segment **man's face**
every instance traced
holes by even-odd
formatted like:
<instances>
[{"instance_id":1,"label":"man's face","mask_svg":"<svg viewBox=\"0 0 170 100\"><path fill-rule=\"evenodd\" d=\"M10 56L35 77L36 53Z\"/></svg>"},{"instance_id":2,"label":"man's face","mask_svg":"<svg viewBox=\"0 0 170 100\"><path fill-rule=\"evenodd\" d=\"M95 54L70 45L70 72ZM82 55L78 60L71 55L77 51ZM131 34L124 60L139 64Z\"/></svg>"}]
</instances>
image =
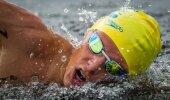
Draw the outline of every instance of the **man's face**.
<instances>
[{"instance_id":1,"label":"man's face","mask_svg":"<svg viewBox=\"0 0 170 100\"><path fill-rule=\"evenodd\" d=\"M64 76L64 80L63 81L65 86L74 86L76 85L81 86L87 82L95 82L100 79L107 77L109 73L104 69L104 66L106 59L102 54L94 54L89 48L88 41L91 35L92 34L87 33L83 42L80 46L79 48L76 48L72 55L67 67L66 66L66 71ZM122 66L126 66L123 58L119 52L116 46L115 45L108 36L103 33L98 31L99 32L97 32L101 39L104 46L104 50L108 56L112 59L116 61Z\"/></svg>"}]
</instances>

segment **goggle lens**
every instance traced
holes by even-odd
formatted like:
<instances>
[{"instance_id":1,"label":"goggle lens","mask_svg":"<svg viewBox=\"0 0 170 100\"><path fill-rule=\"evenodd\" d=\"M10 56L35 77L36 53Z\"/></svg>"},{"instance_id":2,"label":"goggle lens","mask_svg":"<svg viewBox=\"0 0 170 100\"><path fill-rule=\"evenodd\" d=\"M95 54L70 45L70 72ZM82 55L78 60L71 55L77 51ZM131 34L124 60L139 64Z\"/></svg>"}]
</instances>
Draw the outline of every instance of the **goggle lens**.
<instances>
[{"instance_id":1,"label":"goggle lens","mask_svg":"<svg viewBox=\"0 0 170 100\"><path fill-rule=\"evenodd\" d=\"M103 45L99 37L95 32L94 35L93 33L89 40L89 46L92 51L96 54L102 53L101 52L103 48Z\"/></svg>"},{"instance_id":2,"label":"goggle lens","mask_svg":"<svg viewBox=\"0 0 170 100\"><path fill-rule=\"evenodd\" d=\"M106 71L113 75L117 75L119 72L120 68L119 63L118 65L115 61L111 60L110 61L106 61L105 66Z\"/></svg>"},{"instance_id":3,"label":"goggle lens","mask_svg":"<svg viewBox=\"0 0 170 100\"><path fill-rule=\"evenodd\" d=\"M104 49L102 42L100 38L96 32L95 32L93 33L92 33L91 37L89 39L88 44L89 42L89 47L93 53L97 54L101 53L106 57L107 61L105 63L105 70L109 73L113 75L119 75L120 76L125 74L127 73L122 70L120 65L116 62L110 59L106 54L103 49Z\"/></svg>"}]
</instances>

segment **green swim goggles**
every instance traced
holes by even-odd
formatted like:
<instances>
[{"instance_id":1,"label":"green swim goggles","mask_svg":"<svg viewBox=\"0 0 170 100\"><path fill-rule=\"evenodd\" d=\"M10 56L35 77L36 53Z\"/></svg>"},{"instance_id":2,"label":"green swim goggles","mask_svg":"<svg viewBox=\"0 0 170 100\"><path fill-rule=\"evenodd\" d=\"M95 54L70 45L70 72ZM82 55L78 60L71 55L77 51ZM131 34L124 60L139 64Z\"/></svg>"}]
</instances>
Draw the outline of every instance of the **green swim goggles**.
<instances>
[{"instance_id":1,"label":"green swim goggles","mask_svg":"<svg viewBox=\"0 0 170 100\"><path fill-rule=\"evenodd\" d=\"M125 75L127 74L116 61L110 59L106 53L105 53L103 44L99 36L96 31L94 31L89 39L89 42L88 40L90 50L95 54L103 54L106 59L107 59L104 66L105 70L112 75L116 75L119 76Z\"/></svg>"}]
</instances>

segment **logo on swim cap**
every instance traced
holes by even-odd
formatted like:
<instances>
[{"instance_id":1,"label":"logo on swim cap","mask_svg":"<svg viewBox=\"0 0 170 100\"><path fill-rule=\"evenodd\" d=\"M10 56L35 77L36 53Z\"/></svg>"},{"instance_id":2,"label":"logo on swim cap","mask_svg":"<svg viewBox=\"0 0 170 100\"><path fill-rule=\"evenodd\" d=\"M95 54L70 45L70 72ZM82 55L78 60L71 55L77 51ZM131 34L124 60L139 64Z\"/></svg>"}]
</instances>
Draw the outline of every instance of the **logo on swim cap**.
<instances>
[{"instance_id":1,"label":"logo on swim cap","mask_svg":"<svg viewBox=\"0 0 170 100\"><path fill-rule=\"evenodd\" d=\"M118 14L112 13L108 15L113 18L117 18L119 16L117 15Z\"/></svg>"},{"instance_id":2,"label":"logo on swim cap","mask_svg":"<svg viewBox=\"0 0 170 100\"><path fill-rule=\"evenodd\" d=\"M108 20L109 25L118 30L121 32L123 32L123 29L117 24L111 20Z\"/></svg>"}]
</instances>

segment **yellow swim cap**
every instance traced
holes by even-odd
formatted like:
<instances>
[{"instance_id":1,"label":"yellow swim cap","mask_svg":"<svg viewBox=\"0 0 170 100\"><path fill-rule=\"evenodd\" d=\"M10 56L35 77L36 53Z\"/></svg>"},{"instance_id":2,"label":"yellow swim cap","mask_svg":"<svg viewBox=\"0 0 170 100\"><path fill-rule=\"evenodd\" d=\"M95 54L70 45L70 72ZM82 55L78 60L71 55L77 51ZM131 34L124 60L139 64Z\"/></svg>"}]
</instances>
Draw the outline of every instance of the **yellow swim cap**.
<instances>
[{"instance_id":1,"label":"yellow swim cap","mask_svg":"<svg viewBox=\"0 0 170 100\"><path fill-rule=\"evenodd\" d=\"M125 10L121 10L114 12L107 16L101 18L87 31L91 30L95 30L96 29L103 32L109 36L116 45L122 55L126 61L128 66L129 75L135 75L139 74L148 68L152 62L156 57L160 51L161 49L160 29L158 24L154 18L148 15L142 11L137 11L129 9Z\"/></svg>"}]
</instances>

